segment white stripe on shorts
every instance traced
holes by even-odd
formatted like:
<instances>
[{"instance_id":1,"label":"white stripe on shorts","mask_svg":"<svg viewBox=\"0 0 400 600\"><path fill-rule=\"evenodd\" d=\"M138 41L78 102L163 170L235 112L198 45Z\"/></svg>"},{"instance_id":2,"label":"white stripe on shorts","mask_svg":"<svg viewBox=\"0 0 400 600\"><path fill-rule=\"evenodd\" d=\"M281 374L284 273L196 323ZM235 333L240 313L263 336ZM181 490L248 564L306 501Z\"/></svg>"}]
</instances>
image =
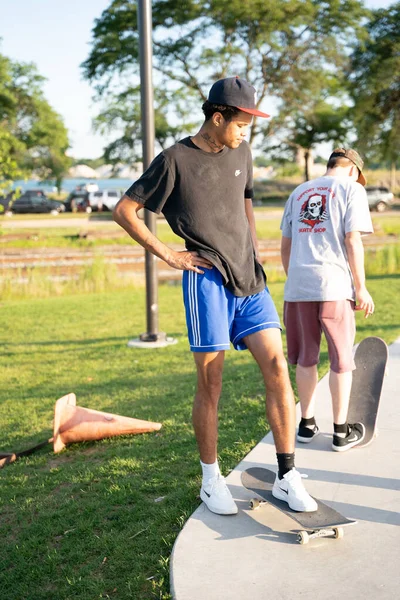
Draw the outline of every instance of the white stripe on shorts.
<instances>
[{"instance_id":1,"label":"white stripe on shorts","mask_svg":"<svg viewBox=\"0 0 400 600\"><path fill-rule=\"evenodd\" d=\"M233 345L238 339L239 338L246 337L251 330L268 325L276 325L276 328L280 328L280 323L275 321L271 321L267 322L261 323L246 329L235 336L235 337L232 341Z\"/></svg>"},{"instance_id":2,"label":"white stripe on shorts","mask_svg":"<svg viewBox=\"0 0 400 600\"><path fill-rule=\"evenodd\" d=\"M198 309L197 286L197 273L193 271L189 271L189 283L188 287L189 301L189 309L192 328L193 336L194 346L200 346L201 339L200 338L200 326Z\"/></svg>"}]
</instances>

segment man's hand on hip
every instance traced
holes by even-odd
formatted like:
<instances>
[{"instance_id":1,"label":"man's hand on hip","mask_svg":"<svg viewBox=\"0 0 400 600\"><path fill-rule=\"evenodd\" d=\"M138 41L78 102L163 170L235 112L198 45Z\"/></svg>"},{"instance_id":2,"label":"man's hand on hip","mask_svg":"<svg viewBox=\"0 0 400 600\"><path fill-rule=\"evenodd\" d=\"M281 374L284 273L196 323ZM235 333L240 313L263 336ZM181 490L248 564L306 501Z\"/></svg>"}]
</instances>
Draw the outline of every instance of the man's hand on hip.
<instances>
[{"instance_id":1,"label":"man's hand on hip","mask_svg":"<svg viewBox=\"0 0 400 600\"><path fill-rule=\"evenodd\" d=\"M172 251L168 258L166 261L171 267L182 270L188 270L203 274L204 272L200 267L208 269L212 269L213 265L210 261L205 258L201 257L196 251Z\"/></svg>"}]
</instances>

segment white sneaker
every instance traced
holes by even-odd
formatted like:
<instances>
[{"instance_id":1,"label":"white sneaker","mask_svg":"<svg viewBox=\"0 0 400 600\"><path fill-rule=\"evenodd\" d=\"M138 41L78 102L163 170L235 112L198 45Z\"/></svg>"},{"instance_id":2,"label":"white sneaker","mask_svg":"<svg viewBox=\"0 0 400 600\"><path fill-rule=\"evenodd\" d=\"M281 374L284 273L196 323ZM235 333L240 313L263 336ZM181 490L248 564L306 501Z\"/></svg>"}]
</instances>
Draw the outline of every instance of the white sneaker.
<instances>
[{"instance_id":1,"label":"white sneaker","mask_svg":"<svg viewBox=\"0 0 400 600\"><path fill-rule=\"evenodd\" d=\"M238 510L237 506L235 503L222 475L218 474L217 476L212 478L205 484L202 485L200 493L201 500L205 503L209 510L215 513L226 515L237 514Z\"/></svg>"},{"instance_id":2,"label":"white sneaker","mask_svg":"<svg viewBox=\"0 0 400 600\"><path fill-rule=\"evenodd\" d=\"M295 511L304 512L312 512L317 511L318 507L316 502L308 493L304 487L302 480L302 476L294 467L280 479L277 473L271 494L276 498L287 502L290 508Z\"/></svg>"}]
</instances>

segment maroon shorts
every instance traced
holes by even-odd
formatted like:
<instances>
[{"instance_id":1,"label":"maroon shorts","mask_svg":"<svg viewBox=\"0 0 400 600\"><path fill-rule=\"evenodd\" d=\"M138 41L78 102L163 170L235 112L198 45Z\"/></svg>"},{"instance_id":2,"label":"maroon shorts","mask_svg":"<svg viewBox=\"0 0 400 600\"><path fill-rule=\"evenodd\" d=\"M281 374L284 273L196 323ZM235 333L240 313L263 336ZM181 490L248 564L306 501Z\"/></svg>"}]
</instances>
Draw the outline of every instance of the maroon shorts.
<instances>
[{"instance_id":1,"label":"maroon shorts","mask_svg":"<svg viewBox=\"0 0 400 600\"><path fill-rule=\"evenodd\" d=\"M284 322L286 329L288 356L289 363L307 367L316 365L319 361L321 334L323 330L327 340L331 371L338 373L351 371L355 368L352 351L355 335L354 301L346 300L334 301L284 302Z\"/></svg>"}]
</instances>

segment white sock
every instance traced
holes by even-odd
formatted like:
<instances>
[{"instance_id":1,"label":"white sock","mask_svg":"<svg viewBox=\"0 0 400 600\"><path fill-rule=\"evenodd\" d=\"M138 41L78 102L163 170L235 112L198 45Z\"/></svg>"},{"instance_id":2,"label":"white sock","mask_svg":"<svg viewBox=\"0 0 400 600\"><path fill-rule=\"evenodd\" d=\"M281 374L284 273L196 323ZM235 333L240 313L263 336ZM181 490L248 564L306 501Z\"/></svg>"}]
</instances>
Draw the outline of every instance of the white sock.
<instances>
[{"instance_id":1,"label":"white sock","mask_svg":"<svg viewBox=\"0 0 400 600\"><path fill-rule=\"evenodd\" d=\"M217 477L220 472L218 462L218 460L211 464L209 464L203 463L200 459L200 463L202 468L202 476L203 474L202 482L203 484L207 484L209 480L215 477Z\"/></svg>"}]
</instances>

